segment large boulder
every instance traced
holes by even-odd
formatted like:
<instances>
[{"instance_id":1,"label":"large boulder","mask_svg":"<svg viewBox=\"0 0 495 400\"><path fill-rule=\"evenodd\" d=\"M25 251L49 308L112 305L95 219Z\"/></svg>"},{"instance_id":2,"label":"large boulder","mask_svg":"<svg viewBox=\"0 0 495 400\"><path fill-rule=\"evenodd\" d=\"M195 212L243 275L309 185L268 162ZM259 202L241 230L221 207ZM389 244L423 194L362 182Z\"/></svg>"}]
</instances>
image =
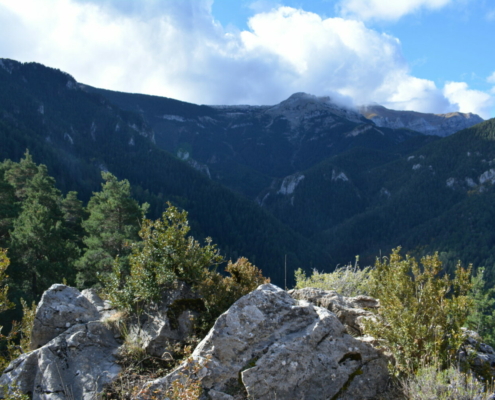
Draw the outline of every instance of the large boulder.
<instances>
[{"instance_id":1,"label":"large boulder","mask_svg":"<svg viewBox=\"0 0 495 400\"><path fill-rule=\"evenodd\" d=\"M44 293L37 307L33 327L31 338L31 350L37 349L44 345L74 325L99 320L100 314L95 305L91 302L75 288L60 284L54 284Z\"/></svg>"},{"instance_id":2,"label":"large boulder","mask_svg":"<svg viewBox=\"0 0 495 400\"><path fill-rule=\"evenodd\" d=\"M17 388L23 393L31 394L33 400L65 400L74 399L93 400L102 391L105 386L115 379L121 369L116 362L115 355L119 346L112 332L102 322L96 321L83 324L79 324L71 327L38 349L22 355L11 363L6 369L0 379L0 391L2 392L8 388ZM2 398L7 393L1 393Z\"/></svg>"},{"instance_id":3,"label":"large boulder","mask_svg":"<svg viewBox=\"0 0 495 400\"><path fill-rule=\"evenodd\" d=\"M385 388L388 380L387 359L370 345L349 335L335 314L324 308L316 306L304 300L296 300L286 292L271 284L265 284L239 300L219 318L207 336L194 351L192 357L199 367L193 368L194 378L200 379L205 392L213 399L227 400L244 396L253 399L329 399L333 398L358 400L372 398ZM183 379L191 374L191 365L186 362L166 377L150 382L142 392L163 392L177 379Z\"/></svg>"},{"instance_id":4,"label":"large boulder","mask_svg":"<svg viewBox=\"0 0 495 400\"><path fill-rule=\"evenodd\" d=\"M308 287L296 290L292 290L288 292L294 299L308 301L315 305L325 308L332 312L338 317L340 321L346 328L347 332L355 336L359 336L363 335L364 328L363 321L369 318L374 318L374 314L368 310L380 308L380 301L368 296L345 297L334 291L327 291L320 289Z\"/></svg>"}]
</instances>

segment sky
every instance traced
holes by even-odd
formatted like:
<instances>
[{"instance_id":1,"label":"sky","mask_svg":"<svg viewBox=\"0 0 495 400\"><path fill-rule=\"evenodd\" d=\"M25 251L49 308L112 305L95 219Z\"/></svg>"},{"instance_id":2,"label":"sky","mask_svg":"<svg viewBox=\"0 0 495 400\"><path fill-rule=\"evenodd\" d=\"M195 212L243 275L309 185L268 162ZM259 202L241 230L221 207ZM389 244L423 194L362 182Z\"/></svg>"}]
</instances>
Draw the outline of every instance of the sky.
<instances>
[{"instance_id":1,"label":"sky","mask_svg":"<svg viewBox=\"0 0 495 400\"><path fill-rule=\"evenodd\" d=\"M495 117L495 1L491 0L0 0L0 57L26 62L34 61L69 73L79 82L106 89L163 96L199 104L276 104L298 91L331 98L348 105L380 104L392 109L437 113L458 111L476 113L485 119Z\"/></svg>"}]
</instances>

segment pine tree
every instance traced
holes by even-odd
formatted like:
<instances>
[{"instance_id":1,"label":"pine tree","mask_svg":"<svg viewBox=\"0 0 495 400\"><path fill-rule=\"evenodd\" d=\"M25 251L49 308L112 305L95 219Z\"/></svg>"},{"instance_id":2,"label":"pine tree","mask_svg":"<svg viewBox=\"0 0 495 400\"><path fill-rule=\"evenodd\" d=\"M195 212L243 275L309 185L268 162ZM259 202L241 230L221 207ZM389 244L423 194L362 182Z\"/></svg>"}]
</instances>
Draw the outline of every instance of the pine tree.
<instances>
[{"instance_id":1,"label":"pine tree","mask_svg":"<svg viewBox=\"0 0 495 400\"><path fill-rule=\"evenodd\" d=\"M87 215L82 203L77 197L77 192L73 191L69 191L63 200L61 206L67 232L67 238L77 245L81 249L84 247L83 242L84 230L81 223L86 219Z\"/></svg>"},{"instance_id":2,"label":"pine tree","mask_svg":"<svg viewBox=\"0 0 495 400\"><path fill-rule=\"evenodd\" d=\"M24 157L18 164L10 160L4 161L3 166L5 170L5 180L12 185L15 191L15 196L18 202L26 199L28 188L32 179L38 172L38 167L34 162L28 150L26 150Z\"/></svg>"},{"instance_id":3,"label":"pine tree","mask_svg":"<svg viewBox=\"0 0 495 400\"><path fill-rule=\"evenodd\" d=\"M12 253L12 276L17 282L24 281L24 289L28 289L33 297L37 297L53 283L60 281L64 278L72 279L74 274L73 265L78 253L77 246L69 240L61 205L62 196L59 190L55 188L55 180L48 175L46 166L38 165L36 174L30 179L17 180L15 189L22 201L21 211L18 217L14 222L10 240ZM14 172L19 171L19 168L14 167Z\"/></svg>"},{"instance_id":4,"label":"pine tree","mask_svg":"<svg viewBox=\"0 0 495 400\"><path fill-rule=\"evenodd\" d=\"M97 283L97 273L109 273L112 269L114 260L118 255L121 262L125 263L130 252L132 242L139 240L140 221L143 219L148 207L146 203L141 206L131 197L130 183L126 180L118 181L116 177L108 172L102 172L102 177L105 181L102 185L102 191L94 193L87 206L89 217L82 225L88 235L83 240L88 249L77 262L77 267L79 271L77 275L77 284L81 287L91 286Z\"/></svg>"}]
</instances>

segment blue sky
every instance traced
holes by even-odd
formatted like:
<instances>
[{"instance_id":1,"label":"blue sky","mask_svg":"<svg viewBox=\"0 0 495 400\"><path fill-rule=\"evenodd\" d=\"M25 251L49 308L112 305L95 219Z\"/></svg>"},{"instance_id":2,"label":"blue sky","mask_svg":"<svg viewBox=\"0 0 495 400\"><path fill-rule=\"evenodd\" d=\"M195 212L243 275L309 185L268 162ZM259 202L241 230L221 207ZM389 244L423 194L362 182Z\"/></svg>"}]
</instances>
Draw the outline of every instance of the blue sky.
<instances>
[{"instance_id":1,"label":"blue sky","mask_svg":"<svg viewBox=\"0 0 495 400\"><path fill-rule=\"evenodd\" d=\"M342 102L355 105L378 103L391 108L440 113L455 111L474 112L485 118L495 117L495 54L492 41L495 36L495 1L489 0L159 0L0 0L0 57L39 62L69 72L80 82L115 90L154 94L202 104L274 104L299 91L320 95L329 95Z\"/></svg>"}]
</instances>

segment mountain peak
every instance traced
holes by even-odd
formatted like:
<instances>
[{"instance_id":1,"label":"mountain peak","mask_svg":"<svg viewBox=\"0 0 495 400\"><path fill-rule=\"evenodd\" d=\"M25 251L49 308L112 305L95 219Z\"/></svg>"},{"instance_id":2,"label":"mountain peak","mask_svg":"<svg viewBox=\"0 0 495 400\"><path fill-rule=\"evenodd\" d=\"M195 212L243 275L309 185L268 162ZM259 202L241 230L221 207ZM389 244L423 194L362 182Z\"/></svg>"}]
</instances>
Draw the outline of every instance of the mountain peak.
<instances>
[{"instance_id":1,"label":"mountain peak","mask_svg":"<svg viewBox=\"0 0 495 400\"><path fill-rule=\"evenodd\" d=\"M274 106L265 111L275 117L282 116L289 120L293 126L305 118L329 114L350 120L351 121L360 123L365 121L363 117L354 109L342 104L338 104L330 96L317 96L302 92L293 93L289 98Z\"/></svg>"}]
</instances>

